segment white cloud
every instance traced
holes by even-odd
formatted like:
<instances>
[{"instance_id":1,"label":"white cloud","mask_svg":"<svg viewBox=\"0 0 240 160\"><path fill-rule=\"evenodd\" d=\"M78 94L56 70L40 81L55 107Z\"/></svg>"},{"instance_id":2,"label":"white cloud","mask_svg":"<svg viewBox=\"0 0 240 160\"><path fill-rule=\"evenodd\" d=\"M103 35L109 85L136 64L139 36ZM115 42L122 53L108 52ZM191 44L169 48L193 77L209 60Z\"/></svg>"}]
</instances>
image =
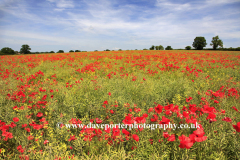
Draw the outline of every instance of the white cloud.
<instances>
[{"instance_id":1,"label":"white cloud","mask_svg":"<svg viewBox=\"0 0 240 160\"><path fill-rule=\"evenodd\" d=\"M57 8L53 9L56 11L62 11L66 9L67 8L74 8L74 4L72 0L46 0L52 3L55 3Z\"/></svg>"},{"instance_id":2,"label":"white cloud","mask_svg":"<svg viewBox=\"0 0 240 160\"><path fill-rule=\"evenodd\" d=\"M185 11L191 9L191 5L188 3L182 4L176 3L172 3L166 0L157 0L156 5L156 6L165 8L177 11Z\"/></svg>"}]
</instances>

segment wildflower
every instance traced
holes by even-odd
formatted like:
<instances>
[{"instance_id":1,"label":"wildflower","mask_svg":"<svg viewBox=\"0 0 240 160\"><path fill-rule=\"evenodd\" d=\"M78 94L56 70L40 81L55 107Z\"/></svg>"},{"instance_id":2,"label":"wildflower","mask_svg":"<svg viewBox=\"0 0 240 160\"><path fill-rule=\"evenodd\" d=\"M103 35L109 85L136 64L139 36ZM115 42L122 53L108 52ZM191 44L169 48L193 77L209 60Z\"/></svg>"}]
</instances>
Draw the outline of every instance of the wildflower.
<instances>
[{"instance_id":1,"label":"wildflower","mask_svg":"<svg viewBox=\"0 0 240 160\"><path fill-rule=\"evenodd\" d=\"M230 122L232 122L231 118L227 117L224 117L225 118L221 120L223 121Z\"/></svg>"},{"instance_id":2,"label":"wildflower","mask_svg":"<svg viewBox=\"0 0 240 160\"><path fill-rule=\"evenodd\" d=\"M138 142L139 140L139 136L135 134L132 135L132 136L134 140Z\"/></svg>"},{"instance_id":3,"label":"wildflower","mask_svg":"<svg viewBox=\"0 0 240 160\"><path fill-rule=\"evenodd\" d=\"M233 125L234 129L238 132L240 132L240 122L238 122L237 125Z\"/></svg>"},{"instance_id":4,"label":"wildflower","mask_svg":"<svg viewBox=\"0 0 240 160\"><path fill-rule=\"evenodd\" d=\"M17 117L13 118L14 123L15 122L18 122L20 120L18 119L20 118Z\"/></svg>"}]
</instances>

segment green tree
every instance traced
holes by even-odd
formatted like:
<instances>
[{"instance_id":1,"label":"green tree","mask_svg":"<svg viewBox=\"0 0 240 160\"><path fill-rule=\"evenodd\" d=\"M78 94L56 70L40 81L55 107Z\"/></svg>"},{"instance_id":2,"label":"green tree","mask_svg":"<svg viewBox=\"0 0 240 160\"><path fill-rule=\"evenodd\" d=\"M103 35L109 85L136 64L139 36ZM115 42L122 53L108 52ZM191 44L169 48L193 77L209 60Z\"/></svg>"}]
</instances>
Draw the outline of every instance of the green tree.
<instances>
[{"instance_id":1,"label":"green tree","mask_svg":"<svg viewBox=\"0 0 240 160\"><path fill-rule=\"evenodd\" d=\"M111 51L108 49L104 50L107 51Z\"/></svg>"},{"instance_id":2,"label":"green tree","mask_svg":"<svg viewBox=\"0 0 240 160\"><path fill-rule=\"evenodd\" d=\"M155 46L153 45L148 49L150 50L154 50Z\"/></svg>"},{"instance_id":3,"label":"green tree","mask_svg":"<svg viewBox=\"0 0 240 160\"><path fill-rule=\"evenodd\" d=\"M64 51L62 50L60 50L56 53L64 53Z\"/></svg>"},{"instance_id":4,"label":"green tree","mask_svg":"<svg viewBox=\"0 0 240 160\"><path fill-rule=\"evenodd\" d=\"M206 41L205 37L196 37L194 40L193 44L192 45L194 48L198 50L202 50L204 46L205 48L207 44Z\"/></svg>"},{"instance_id":5,"label":"green tree","mask_svg":"<svg viewBox=\"0 0 240 160\"><path fill-rule=\"evenodd\" d=\"M15 51L12 49L8 47L5 47L1 49L1 54L11 55L15 54Z\"/></svg>"},{"instance_id":6,"label":"green tree","mask_svg":"<svg viewBox=\"0 0 240 160\"><path fill-rule=\"evenodd\" d=\"M75 50L75 52L82 52L79 50Z\"/></svg>"},{"instance_id":7,"label":"green tree","mask_svg":"<svg viewBox=\"0 0 240 160\"><path fill-rule=\"evenodd\" d=\"M117 50L120 51L122 51L122 49Z\"/></svg>"},{"instance_id":8,"label":"green tree","mask_svg":"<svg viewBox=\"0 0 240 160\"><path fill-rule=\"evenodd\" d=\"M159 46L155 46L155 49L158 50L159 50Z\"/></svg>"},{"instance_id":9,"label":"green tree","mask_svg":"<svg viewBox=\"0 0 240 160\"><path fill-rule=\"evenodd\" d=\"M172 47L170 46L168 46L164 49L167 50L172 50Z\"/></svg>"},{"instance_id":10,"label":"green tree","mask_svg":"<svg viewBox=\"0 0 240 160\"><path fill-rule=\"evenodd\" d=\"M187 50L191 50L191 46L186 46L185 49Z\"/></svg>"},{"instance_id":11,"label":"green tree","mask_svg":"<svg viewBox=\"0 0 240 160\"><path fill-rule=\"evenodd\" d=\"M213 46L213 49L216 50L218 46L221 46L223 49L223 44L222 40L220 40L218 36L214 36L216 37L213 37L211 42L213 42L209 45Z\"/></svg>"},{"instance_id":12,"label":"green tree","mask_svg":"<svg viewBox=\"0 0 240 160\"><path fill-rule=\"evenodd\" d=\"M71 52L75 52L72 50L68 51Z\"/></svg>"},{"instance_id":13,"label":"green tree","mask_svg":"<svg viewBox=\"0 0 240 160\"><path fill-rule=\"evenodd\" d=\"M50 51L49 53L56 53L54 51Z\"/></svg>"},{"instance_id":14,"label":"green tree","mask_svg":"<svg viewBox=\"0 0 240 160\"><path fill-rule=\"evenodd\" d=\"M29 45L25 44L21 46L23 47L20 49L20 53L26 54L30 54L31 47L30 49Z\"/></svg>"},{"instance_id":15,"label":"green tree","mask_svg":"<svg viewBox=\"0 0 240 160\"><path fill-rule=\"evenodd\" d=\"M164 50L164 47L161 45L159 45L159 50Z\"/></svg>"}]
</instances>

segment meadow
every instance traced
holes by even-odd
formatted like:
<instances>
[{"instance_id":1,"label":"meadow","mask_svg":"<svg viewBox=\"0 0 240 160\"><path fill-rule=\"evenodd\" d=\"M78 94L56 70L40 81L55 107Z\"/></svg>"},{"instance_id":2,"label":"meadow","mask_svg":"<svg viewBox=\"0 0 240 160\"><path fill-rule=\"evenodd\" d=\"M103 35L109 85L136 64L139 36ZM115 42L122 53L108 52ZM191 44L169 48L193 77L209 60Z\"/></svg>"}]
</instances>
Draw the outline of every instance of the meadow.
<instances>
[{"instance_id":1,"label":"meadow","mask_svg":"<svg viewBox=\"0 0 240 160\"><path fill-rule=\"evenodd\" d=\"M240 51L209 51L183 50L179 51L151 50L137 50L133 51L109 51L24 55L0 56L0 159L14 159L52 159L56 160L65 159L178 159L217 159L221 160L228 159L232 160L240 158ZM65 124L88 124L90 123L97 124L167 124L200 124L199 128L154 129L140 128L135 129L110 128L67 128Z\"/></svg>"}]
</instances>

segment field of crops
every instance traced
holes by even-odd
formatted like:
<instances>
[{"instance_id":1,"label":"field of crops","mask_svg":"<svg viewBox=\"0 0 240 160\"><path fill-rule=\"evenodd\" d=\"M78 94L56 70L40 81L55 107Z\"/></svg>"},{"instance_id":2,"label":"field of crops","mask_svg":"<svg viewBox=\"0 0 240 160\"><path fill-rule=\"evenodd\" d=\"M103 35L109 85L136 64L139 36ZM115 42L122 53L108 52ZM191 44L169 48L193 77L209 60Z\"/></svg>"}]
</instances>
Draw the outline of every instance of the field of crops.
<instances>
[{"instance_id":1,"label":"field of crops","mask_svg":"<svg viewBox=\"0 0 240 160\"><path fill-rule=\"evenodd\" d=\"M24 55L0 56L0 159L57 159L158 159L211 159L228 160L240 159L240 51L163 51L137 50L139 51L107 51L52 54ZM155 125L156 124L165 126L170 123L178 125L183 124L201 124L196 128L142 128L143 124ZM86 126L90 123L95 124L126 124L125 128L117 127L103 128L99 127L91 128ZM67 128L66 124L87 125L83 128ZM135 128L131 128L131 124L142 124Z\"/></svg>"}]
</instances>

